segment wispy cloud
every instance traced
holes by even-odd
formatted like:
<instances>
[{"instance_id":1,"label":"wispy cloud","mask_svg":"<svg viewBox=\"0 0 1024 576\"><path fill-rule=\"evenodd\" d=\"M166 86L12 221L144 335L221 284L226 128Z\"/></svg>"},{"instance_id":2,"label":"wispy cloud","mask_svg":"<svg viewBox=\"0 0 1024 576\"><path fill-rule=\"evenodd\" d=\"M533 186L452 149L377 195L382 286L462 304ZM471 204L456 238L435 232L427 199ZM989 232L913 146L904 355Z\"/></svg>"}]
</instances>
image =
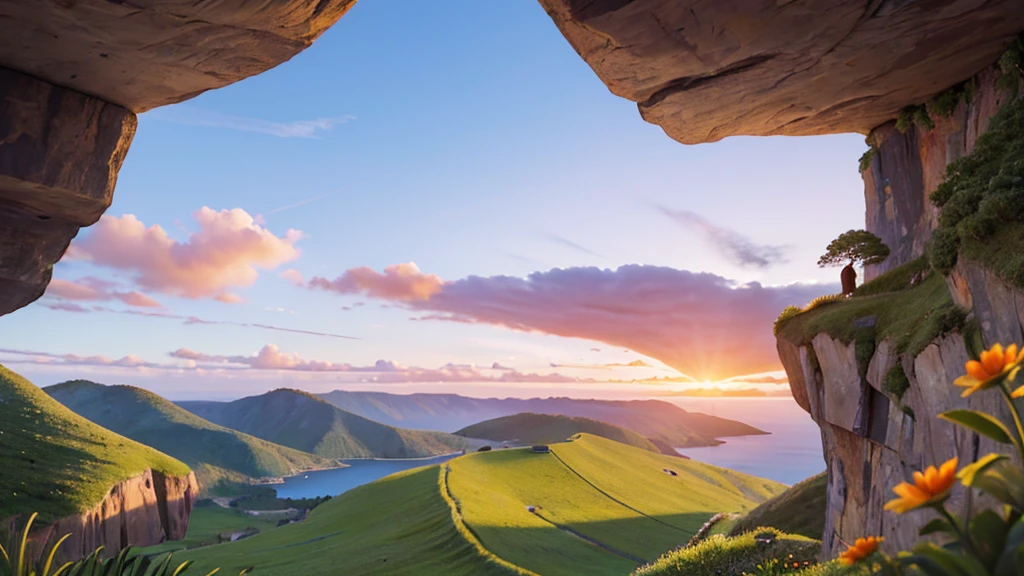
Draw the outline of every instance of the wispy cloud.
<instances>
[{"instance_id":1,"label":"wispy cloud","mask_svg":"<svg viewBox=\"0 0 1024 576\"><path fill-rule=\"evenodd\" d=\"M712 223L697 213L687 210L673 210L661 205L655 205L656 209L689 230L696 231L722 255L737 265L744 267L766 268L787 262L785 255L786 247L758 244L738 232Z\"/></svg>"},{"instance_id":2,"label":"wispy cloud","mask_svg":"<svg viewBox=\"0 0 1024 576\"><path fill-rule=\"evenodd\" d=\"M332 194L324 193L289 204L275 208L266 212L267 215L278 213L296 208L307 205L331 196Z\"/></svg>"},{"instance_id":3,"label":"wispy cloud","mask_svg":"<svg viewBox=\"0 0 1024 576\"><path fill-rule=\"evenodd\" d=\"M239 131L258 133L284 138L320 138L322 132L328 131L339 125L355 120L355 116L347 115L286 122L278 122L257 118L231 115L186 105L177 105L148 112L147 116L178 124L221 128Z\"/></svg>"},{"instance_id":4,"label":"wispy cloud","mask_svg":"<svg viewBox=\"0 0 1024 576\"><path fill-rule=\"evenodd\" d=\"M179 320L185 325L219 325L258 329L333 338L351 340L359 340L363 338L324 332L296 329L258 323L251 323L216 320L208 320L193 316L188 316L166 312L150 312L138 310L122 310L114 309L104 306L94 306L86 307L71 303L62 302L52 303L43 302L37 305L53 310L77 313L105 313L120 314L172 320Z\"/></svg>"},{"instance_id":5,"label":"wispy cloud","mask_svg":"<svg viewBox=\"0 0 1024 576\"><path fill-rule=\"evenodd\" d=\"M559 235L555 234L546 234L546 239L552 242L572 249L579 252L597 257L603 258L604 256L588 248Z\"/></svg>"}]
</instances>

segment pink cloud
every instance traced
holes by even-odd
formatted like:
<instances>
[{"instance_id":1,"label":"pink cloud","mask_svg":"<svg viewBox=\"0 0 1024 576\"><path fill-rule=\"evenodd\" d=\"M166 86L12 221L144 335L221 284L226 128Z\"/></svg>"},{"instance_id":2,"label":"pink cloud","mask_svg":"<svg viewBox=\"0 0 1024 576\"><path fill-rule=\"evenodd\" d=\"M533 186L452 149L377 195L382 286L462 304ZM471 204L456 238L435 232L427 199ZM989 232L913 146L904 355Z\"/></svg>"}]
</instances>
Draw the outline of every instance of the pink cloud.
<instances>
[{"instance_id":1,"label":"pink cloud","mask_svg":"<svg viewBox=\"0 0 1024 576\"><path fill-rule=\"evenodd\" d=\"M427 295L411 299L409 292L374 290L360 286L355 278L388 278L387 270L383 275L361 268L348 271L332 282L313 280L309 286L344 293L357 292L400 303L407 308L425 313L419 319L504 326L511 329L586 339L623 347L659 360L681 372L705 380L719 380L732 376L779 370L779 365L772 325L779 312L788 305L802 305L818 295L836 292L836 287L810 284L767 287L757 283L741 284L716 275L655 266L627 265L614 270L591 267L575 267L534 273L525 278L507 277L470 277L452 282L435 281Z\"/></svg>"},{"instance_id":2,"label":"pink cloud","mask_svg":"<svg viewBox=\"0 0 1024 576\"><path fill-rule=\"evenodd\" d=\"M83 356L75 354L57 354L45 352L10 349L0 349L0 353L21 356L30 357L26 360L14 361L26 363L55 365L116 367L129 368L158 368L167 366L148 362L133 353L118 359L114 359L101 355Z\"/></svg>"},{"instance_id":3,"label":"pink cloud","mask_svg":"<svg viewBox=\"0 0 1024 576\"><path fill-rule=\"evenodd\" d=\"M52 280L46 289L46 295L61 300L84 301L105 301L118 300L130 306L141 307L161 307L160 303L154 299L138 291L120 291L116 289L116 284L91 277L86 277L75 281L56 279Z\"/></svg>"},{"instance_id":4,"label":"pink cloud","mask_svg":"<svg viewBox=\"0 0 1024 576\"><path fill-rule=\"evenodd\" d=\"M85 238L74 243L73 258L91 261L95 265L131 272L135 281L142 289L193 299L223 297L227 288L250 286L258 276L258 269L272 269L299 256L299 251L294 245L303 236L299 231L289 230L280 238L259 224L242 209L217 211L204 207L193 214L200 231L191 234L186 242L176 242L158 225L147 227L132 214L117 217L104 215Z\"/></svg>"},{"instance_id":5,"label":"pink cloud","mask_svg":"<svg viewBox=\"0 0 1024 576\"><path fill-rule=\"evenodd\" d=\"M284 270L280 275L280 277L285 279L294 284L298 286L305 286L305 280L302 274L298 270L291 268Z\"/></svg>"},{"instance_id":6,"label":"pink cloud","mask_svg":"<svg viewBox=\"0 0 1024 576\"><path fill-rule=\"evenodd\" d=\"M372 374L372 381L380 383L438 382L595 382L591 379L582 380L555 373L544 374L524 373L496 364L486 371L471 365L449 363L436 369L429 369L403 366L387 360L378 360L372 365L363 366L302 358L299 354L282 352L275 344L267 344L252 356L234 355L212 355L184 348L169 353L170 357L197 363L233 365L258 370L271 370L305 372L363 373ZM495 375L487 372L500 372Z\"/></svg>"},{"instance_id":7,"label":"pink cloud","mask_svg":"<svg viewBox=\"0 0 1024 576\"><path fill-rule=\"evenodd\" d=\"M235 294L226 292L216 296L214 299L220 302L224 303L233 304L245 302L243 298Z\"/></svg>"},{"instance_id":8,"label":"pink cloud","mask_svg":"<svg viewBox=\"0 0 1024 576\"><path fill-rule=\"evenodd\" d=\"M427 300L441 291L445 283L436 275L422 273L415 263L409 262L388 266L380 273L368 267L361 267L348 270L333 280L328 280L322 277L315 277L310 280L309 287L335 292L341 294L364 294L371 297L389 300L406 301Z\"/></svg>"}]
</instances>

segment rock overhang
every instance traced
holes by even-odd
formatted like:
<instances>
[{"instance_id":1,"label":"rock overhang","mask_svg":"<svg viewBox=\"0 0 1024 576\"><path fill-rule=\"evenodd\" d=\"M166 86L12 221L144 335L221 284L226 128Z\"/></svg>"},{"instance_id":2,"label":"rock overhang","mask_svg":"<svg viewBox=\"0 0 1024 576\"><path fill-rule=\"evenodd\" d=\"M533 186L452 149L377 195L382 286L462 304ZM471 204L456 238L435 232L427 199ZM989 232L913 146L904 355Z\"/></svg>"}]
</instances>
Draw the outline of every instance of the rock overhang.
<instances>
[{"instance_id":1,"label":"rock overhang","mask_svg":"<svg viewBox=\"0 0 1024 576\"><path fill-rule=\"evenodd\" d=\"M851 132L866 133L896 116L903 107L927 101L937 93L968 79L995 61L1024 26L1024 3L1019 0L860 0L737 0L539 0L566 38L614 94L636 102L643 119L662 127L669 137L686 144L713 142L732 135L811 135Z\"/></svg>"}]
</instances>

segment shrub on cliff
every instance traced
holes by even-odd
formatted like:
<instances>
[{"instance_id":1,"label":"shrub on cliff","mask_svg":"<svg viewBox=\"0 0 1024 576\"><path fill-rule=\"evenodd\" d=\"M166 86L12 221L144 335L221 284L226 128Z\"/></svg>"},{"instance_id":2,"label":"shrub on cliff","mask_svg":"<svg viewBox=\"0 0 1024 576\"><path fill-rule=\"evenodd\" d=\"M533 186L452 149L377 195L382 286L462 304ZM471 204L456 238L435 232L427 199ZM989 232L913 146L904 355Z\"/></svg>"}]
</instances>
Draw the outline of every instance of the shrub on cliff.
<instances>
[{"instance_id":1,"label":"shrub on cliff","mask_svg":"<svg viewBox=\"0 0 1024 576\"><path fill-rule=\"evenodd\" d=\"M927 249L932 266L946 275L952 270L961 255L980 262L1007 280L1019 286L1024 286L1024 203L1024 99L1018 98L992 117L988 131L978 138L973 153L949 164L944 180L930 198L941 209L938 226Z\"/></svg>"}]
</instances>

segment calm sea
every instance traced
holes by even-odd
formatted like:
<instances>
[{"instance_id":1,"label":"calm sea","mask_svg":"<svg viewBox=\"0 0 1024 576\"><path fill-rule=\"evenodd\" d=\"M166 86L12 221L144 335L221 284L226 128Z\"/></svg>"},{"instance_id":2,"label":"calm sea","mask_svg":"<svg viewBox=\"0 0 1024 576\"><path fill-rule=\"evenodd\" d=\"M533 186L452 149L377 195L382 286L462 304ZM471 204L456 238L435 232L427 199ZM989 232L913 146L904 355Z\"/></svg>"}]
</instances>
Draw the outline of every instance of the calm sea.
<instances>
[{"instance_id":1,"label":"calm sea","mask_svg":"<svg viewBox=\"0 0 1024 576\"><path fill-rule=\"evenodd\" d=\"M684 409L741 421L771 433L770 435L724 438L725 444L713 447L683 448L677 451L695 460L778 481L790 485L821 472L826 468L821 444L819 428L805 411L790 398L679 398L670 400Z\"/></svg>"},{"instance_id":2,"label":"calm sea","mask_svg":"<svg viewBox=\"0 0 1024 576\"><path fill-rule=\"evenodd\" d=\"M319 496L335 496L362 485L403 470L442 463L455 456L440 456L435 458L423 459L357 460L344 460L350 467L344 468L309 472L285 479L284 484L275 485L279 498L313 498Z\"/></svg>"}]
</instances>

